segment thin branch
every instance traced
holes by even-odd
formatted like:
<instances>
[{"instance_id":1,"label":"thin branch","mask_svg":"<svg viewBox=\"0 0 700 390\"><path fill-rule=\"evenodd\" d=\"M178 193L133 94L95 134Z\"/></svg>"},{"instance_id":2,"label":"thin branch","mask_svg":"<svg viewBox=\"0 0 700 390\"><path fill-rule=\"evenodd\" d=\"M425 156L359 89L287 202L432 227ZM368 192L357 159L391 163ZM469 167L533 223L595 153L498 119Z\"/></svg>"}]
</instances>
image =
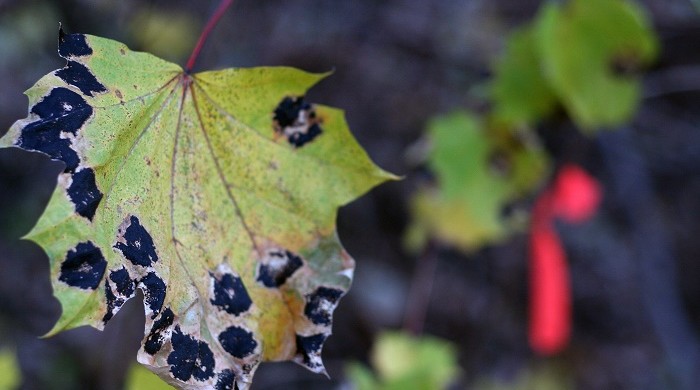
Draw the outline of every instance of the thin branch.
<instances>
[{"instance_id":1,"label":"thin branch","mask_svg":"<svg viewBox=\"0 0 700 390\"><path fill-rule=\"evenodd\" d=\"M408 296L406 301L403 328L414 335L420 335L423 331L426 319L428 308L433 287L438 260L438 251L434 243L429 242L423 254L418 260L415 269Z\"/></svg>"}]
</instances>

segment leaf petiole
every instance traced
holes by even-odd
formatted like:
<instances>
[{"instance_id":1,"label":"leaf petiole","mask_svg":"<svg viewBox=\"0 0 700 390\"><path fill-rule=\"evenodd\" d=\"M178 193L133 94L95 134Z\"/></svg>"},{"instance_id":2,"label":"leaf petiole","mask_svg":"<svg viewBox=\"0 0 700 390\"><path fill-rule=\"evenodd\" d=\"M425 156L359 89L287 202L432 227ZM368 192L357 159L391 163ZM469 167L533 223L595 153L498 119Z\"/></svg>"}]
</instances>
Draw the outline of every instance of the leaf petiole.
<instances>
[{"instance_id":1,"label":"leaf petiole","mask_svg":"<svg viewBox=\"0 0 700 390\"><path fill-rule=\"evenodd\" d=\"M189 58L185 67L185 72L189 74L192 70L204 44L210 33L226 11L232 4L234 0L222 0L217 8L205 26Z\"/></svg>"}]
</instances>

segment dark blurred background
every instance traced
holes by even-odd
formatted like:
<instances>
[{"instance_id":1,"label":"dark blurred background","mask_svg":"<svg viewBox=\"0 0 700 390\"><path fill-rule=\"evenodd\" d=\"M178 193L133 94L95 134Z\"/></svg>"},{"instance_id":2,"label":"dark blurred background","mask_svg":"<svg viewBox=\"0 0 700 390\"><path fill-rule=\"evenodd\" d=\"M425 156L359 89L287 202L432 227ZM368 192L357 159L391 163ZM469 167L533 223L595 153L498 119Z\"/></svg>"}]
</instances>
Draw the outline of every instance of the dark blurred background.
<instances>
[{"instance_id":1,"label":"dark blurred background","mask_svg":"<svg viewBox=\"0 0 700 390\"><path fill-rule=\"evenodd\" d=\"M538 129L555 163L576 162L587 168L606 188L602 208L594 219L578 226L558 225L569 255L574 293L574 327L571 345L556 358L537 358L527 345L527 237L522 234L468 256L446 249L441 249L424 332L449 340L457 346L461 375L454 388L471 388L484 380L506 383L534 365L552 363L564 369L578 389L700 389L700 129L700 15L691 0L642 0L663 47L659 59L644 75L644 99L634 120L626 128L587 139L565 120L551 121ZM416 259L401 248L402 236L409 219L407 202L422 173L406 163L405 150L421 136L431 116L464 107L479 109L482 103L480 85L487 79L509 31L535 16L540 0L237 0L213 33L196 65L200 70L259 65L288 65L311 71L336 71L308 94L310 100L346 109L350 129L382 168L407 177L404 181L385 184L340 211L338 224L341 240L358 262L354 287L336 310L333 335L326 344L323 355L332 380L316 376L291 363L264 364L256 375L254 389L327 389L342 386L347 361L366 361L375 336L380 330L400 327ZM140 298L130 301L102 333L92 329L71 330L50 339L39 339L59 317L59 303L52 297L46 256L36 244L18 239L29 231L45 207L62 167L43 156L16 150L0 149L0 346L12 346L17 352L25 389L122 389L127 368L134 362L144 324ZM89 33L118 40L137 50L147 50L183 65L204 23L217 5L215 1L146 0L0 0L0 135L27 112L27 99L22 95L39 77L65 64L56 54L58 22L69 32Z\"/></svg>"}]
</instances>

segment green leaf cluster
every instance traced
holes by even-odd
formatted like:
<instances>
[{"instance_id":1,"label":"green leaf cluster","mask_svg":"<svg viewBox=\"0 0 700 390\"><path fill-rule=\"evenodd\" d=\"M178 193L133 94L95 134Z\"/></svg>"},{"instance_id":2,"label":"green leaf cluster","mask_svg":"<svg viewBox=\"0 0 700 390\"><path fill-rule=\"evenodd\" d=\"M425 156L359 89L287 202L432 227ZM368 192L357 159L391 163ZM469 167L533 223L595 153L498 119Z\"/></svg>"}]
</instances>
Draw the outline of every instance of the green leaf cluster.
<instances>
[{"instance_id":1,"label":"green leaf cluster","mask_svg":"<svg viewBox=\"0 0 700 390\"><path fill-rule=\"evenodd\" d=\"M429 167L436 177L435 183L420 188L412 200L413 222L406 233L406 244L410 250L419 251L430 238L468 252L486 244L500 240L524 226L527 215L519 213L505 217L504 210L511 204L535 191L548 173L548 160L532 129L534 125L564 109L575 123L588 135L598 130L617 126L629 120L635 111L640 97L640 81L633 73L653 60L658 50L657 40L641 9L633 3L621 0L572 0L566 3L548 2L543 6L534 21L513 32L507 40L504 54L494 65L494 77L489 85L491 109L485 115L461 111L434 120L428 125L427 135L430 150L426 159Z\"/></svg>"},{"instance_id":2,"label":"green leaf cluster","mask_svg":"<svg viewBox=\"0 0 700 390\"><path fill-rule=\"evenodd\" d=\"M437 338L426 336L416 337L402 332L388 332L380 335L372 352L371 361L377 375L363 365L357 363L349 365L347 375L357 390L409 390L444 389L454 380L459 373L455 348L449 343Z\"/></svg>"},{"instance_id":3,"label":"green leaf cluster","mask_svg":"<svg viewBox=\"0 0 700 390\"><path fill-rule=\"evenodd\" d=\"M470 251L485 243L504 238L517 226L517 219L503 218L503 207L535 188L547 167L547 160L542 150L528 137L484 121L475 115L465 111L461 111L432 120L427 132L431 143L431 152L428 164L437 177L438 186L424 187L413 197L411 205L414 219L407 236L407 243L411 249L421 249L428 237L432 237L466 251Z\"/></svg>"},{"instance_id":4,"label":"green leaf cluster","mask_svg":"<svg viewBox=\"0 0 700 390\"><path fill-rule=\"evenodd\" d=\"M621 0L573 0L565 4L550 2L543 6L535 20L512 34L507 43L504 55L495 66L495 77L491 89L495 115L505 122L533 124L551 114L558 106L562 106L579 127L590 133L601 128L615 127L629 120L635 111L640 98L640 82L635 73L654 59L658 51L658 41L642 10L634 3Z\"/></svg>"}]
</instances>

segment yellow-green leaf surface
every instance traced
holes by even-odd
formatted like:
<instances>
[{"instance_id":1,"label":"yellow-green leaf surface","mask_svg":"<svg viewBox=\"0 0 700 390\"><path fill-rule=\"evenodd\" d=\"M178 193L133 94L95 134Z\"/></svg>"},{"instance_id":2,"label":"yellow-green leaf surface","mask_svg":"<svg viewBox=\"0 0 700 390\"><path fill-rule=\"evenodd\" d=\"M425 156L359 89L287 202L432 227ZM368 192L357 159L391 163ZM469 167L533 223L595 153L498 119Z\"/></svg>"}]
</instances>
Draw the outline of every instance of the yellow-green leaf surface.
<instances>
[{"instance_id":1,"label":"yellow-green leaf surface","mask_svg":"<svg viewBox=\"0 0 700 390\"><path fill-rule=\"evenodd\" d=\"M419 191L412 200L413 223L407 235L408 245L417 250L431 237L466 251L473 251L483 245L506 237L513 229L503 216L504 206L537 187L546 171L547 161L543 153L534 142L526 137L517 137L510 131L483 123L478 117L466 112L457 112L434 120L429 126L428 133L432 144L429 165L437 177L437 186L427 186Z\"/></svg>"},{"instance_id":2,"label":"yellow-green leaf surface","mask_svg":"<svg viewBox=\"0 0 700 390\"><path fill-rule=\"evenodd\" d=\"M93 36L60 32L58 53L68 61L67 66L45 76L26 92L29 99L29 116L15 123L0 144L41 152L66 164L46 211L27 237L41 245L50 257L53 289L64 311L50 334L87 324L100 329L138 289L143 290L146 319L144 338L137 360L178 388L247 388L260 361L293 360L315 372L325 372L320 358L321 346L331 332L332 311L350 286L355 262L343 249L334 230L337 208L393 176L377 168L350 134L341 110L306 103L301 96L326 75L311 74L290 68L229 69L188 75L178 66L145 53L132 52L121 43Z\"/></svg>"},{"instance_id":3,"label":"yellow-green leaf surface","mask_svg":"<svg viewBox=\"0 0 700 390\"><path fill-rule=\"evenodd\" d=\"M629 120L638 103L640 92L640 83L637 77L625 74L627 70L639 68L653 60L658 50L656 38L640 8L630 1L616 0L572 0L566 6L551 2L545 6L538 17L537 30L541 59L547 79L574 120L585 130L591 131L597 128L617 126Z\"/></svg>"}]
</instances>

